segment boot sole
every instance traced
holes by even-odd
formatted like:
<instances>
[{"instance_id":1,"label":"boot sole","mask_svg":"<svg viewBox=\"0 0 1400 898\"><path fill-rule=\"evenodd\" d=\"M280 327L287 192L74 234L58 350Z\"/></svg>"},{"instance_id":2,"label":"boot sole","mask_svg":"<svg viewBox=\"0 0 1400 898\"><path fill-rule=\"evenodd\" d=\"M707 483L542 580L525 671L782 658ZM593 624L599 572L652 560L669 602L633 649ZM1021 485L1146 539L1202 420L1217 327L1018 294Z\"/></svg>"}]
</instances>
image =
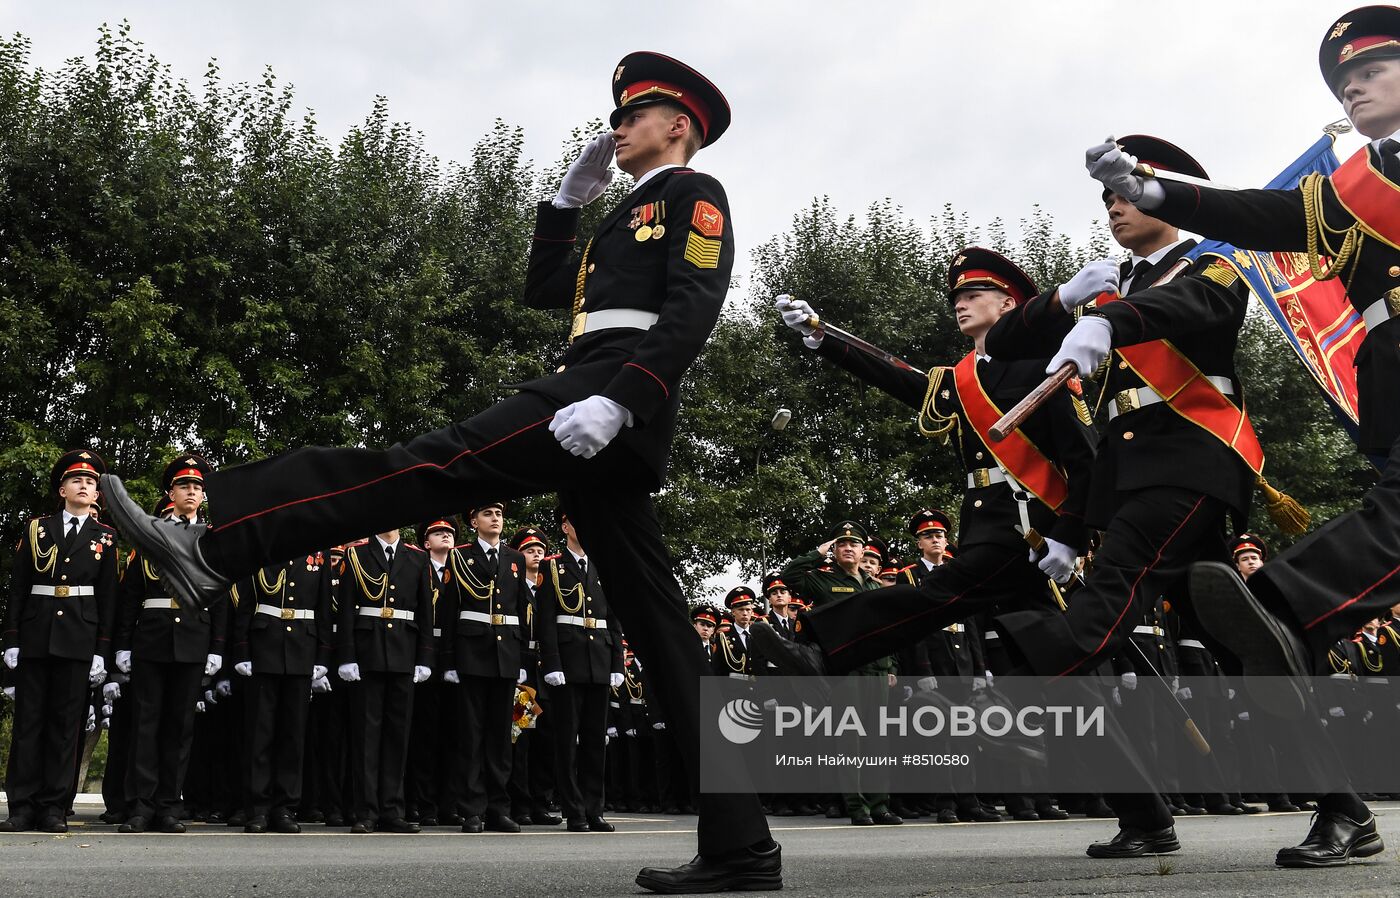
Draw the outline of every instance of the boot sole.
<instances>
[{"instance_id":1,"label":"boot sole","mask_svg":"<svg viewBox=\"0 0 1400 898\"><path fill-rule=\"evenodd\" d=\"M1238 657L1246 674L1244 682L1252 698L1267 712L1285 719L1297 719L1305 713L1307 703L1301 683L1307 673L1269 613L1238 579L1230 568L1218 562L1201 562L1192 565L1189 574L1189 587L1194 609L1203 626L1219 641Z\"/></svg>"},{"instance_id":2,"label":"boot sole","mask_svg":"<svg viewBox=\"0 0 1400 898\"><path fill-rule=\"evenodd\" d=\"M1173 839L1168 842L1159 842L1149 845L1138 851L1128 852L1112 852L1097 853L1091 848L1086 850L1086 856L1097 859L1124 859L1144 857L1178 851L1181 847L1178 839Z\"/></svg>"},{"instance_id":3,"label":"boot sole","mask_svg":"<svg viewBox=\"0 0 1400 898\"><path fill-rule=\"evenodd\" d=\"M682 885L666 883L640 874L636 877L636 884L655 893L668 894L703 894L724 891L762 891L781 890L783 886L781 871L768 874L747 874L720 882L699 883Z\"/></svg>"}]
</instances>

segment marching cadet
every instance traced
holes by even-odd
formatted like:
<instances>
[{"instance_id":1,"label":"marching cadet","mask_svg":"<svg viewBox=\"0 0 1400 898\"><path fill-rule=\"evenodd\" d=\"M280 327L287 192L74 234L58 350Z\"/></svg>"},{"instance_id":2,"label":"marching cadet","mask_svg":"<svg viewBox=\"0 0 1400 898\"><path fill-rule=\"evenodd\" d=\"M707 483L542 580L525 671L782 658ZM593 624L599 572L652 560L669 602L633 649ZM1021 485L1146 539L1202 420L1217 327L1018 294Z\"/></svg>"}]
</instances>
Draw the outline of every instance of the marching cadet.
<instances>
[{"instance_id":1,"label":"marching cadet","mask_svg":"<svg viewBox=\"0 0 1400 898\"><path fill-rule=\"evenodd\" d=\"M304 755L311 683L326 676L332 652L330 594L330 581L323 573L324 555L319 552L265 568L236 587L233 656L235 673L242 677L247 774L245 832L299 833L302 829L293 817L301 803Z\"/></svg>"},{"instance_id":2,"label":"marching cadet","mask_svg":"<svg viewBox=\"0 0 1400 898\"><path fill-rule=\"evenodd\" d=\"M179 817L186 774L189 770L195 723L195 710L204 677L211 677L222 668L231 606L227 595L191 610L172 597L161 579L162 572L139 548L128 564L121 584L118 635L114 643L116 668L131 675L133 722L126 790L130 805L128 818L118 831L137 834L152 826L165 833L185 832ZM179 455L165 467L161 486L171 500L170 515L188 522L196 521L205 498L204 483L213 466L198 454Z\"/></svg>"},{"instance_id":3,"label":"marching cadet","mask_svg":"<svg viewBox=\"0 0 1400 898\"><path fill-rule=\"evenodd\" d=\"M1352 305L1365 323L1368 334L1357 356L1360 449L1373 457L1383 474L1358 510L1337 518L1261 567L1246 583L1228 565L1203 564L1191 572L1191 589L1204 627L1239 658L1260 703L1279 713L1302 717L1309 707L1301 681L1337 639L1348 636L1365 620L1384 614L1400 595L1400 579L1393 576L1400 522L1400 415L1391 393L1400 361L1396 319L1400 314L1400 223L1393 198L1400 181L1400 8L1376 5L1344 13L1323 36L1318 53L1323 79L1356 127L1370 142L1330 176L1310 175L1295 189L1230 191L1145 178L1135 173L1137 159L1109 143L1090 148L1086 160L1091 176L1150 215L1205 236L1250 249L1305 252L1315 279L1341 277ZM1373 817L1360 798L1349 792L1323 797L1310 836L1299 846L1281 851L1275 862L1283 866L1333 866L1384 851Z\"/></svg>"},{"instance_id":4,"label":"marching cadet","mask_svg":"<svg viewBox=\"0 0 1400 898\"><path fill-rule=\"evenodd\" d=\"M469 544L451 551L444 581L446 601L442 618L448 630L444 680L455 686L458 705L457 792L463 832L478 833L486 830L515 833L521 828L510 816L510 800L507 790L511 764L511 727L516 684L525 680L522 652L529 639L524 623L530 606L524 556L502 543L505 503L493 500L470 510L467 516L476 536Z\"/></svg>"},{"instance_id":5,"label":"marching cadet","mask_svg":"<svg viewBox=\"0 0 1400 898\"><path fill-rule=\"evenodd\" d=\"M592 567L570 519L560 509L555 518L566 540L566 552L544 562L537 619L543 680L549 688L551 710L554 715L556 791L570 832L613 832L616 828L603 818L608 689L623 686L622 632L610 609L596 569Z\"/></svg>"},{"instance_id":6,"label":"marching cadet","mask_svg":"<svg viewBox=\"0 0 1400 898\"><path fill-rule=\"evenodd\" d=\"M525 560L525 582L529 590L526 626L528 641L522 652L522 663L526 672L525 684L535 691L535 701L541 708L533 728L522 730L516 740L513 752L511 777L508 787L512 804L512 818L521 825L557 826L564 822L562 817L550 811L550 797L554 790L555 742L553 729L554 717L546 688L542 688L538 634L539 595L543 584L545 559L551 554L546 534L537 527L525 527L518 531L509 542L511 548L521 553Z\"/></svg>"},{"instance_id":7,"label":"marching cadet","mask_svg":"<svg viewBox=\"0 0 1400 898\"><path fill-rule=\"evenodd\" d=\"M444 669L439 665L430 678L415 689L406 779L407 819L422 826L440 825L440 808L455 816L456 799L450 797L456 775L453 762L458 741L455 730L457 696L455 688L443 681ZM445 518L421 524L415 529L427 554L432 581L433 609L432 627L435 656L442 660L448 657L443 615L439 611L446 603L441 601L444 576L450 553L456 543L456 523L450 519Z\"/></svg>"},{"instance_id":8,"label":"marching cadet","mask_svg":"<svg viewBox=\"0 0 1400 898\"><path fill-rule=\"evenodd\" d=\"M98 479L106 470L105 462L89 448L64 453L51 470L50 491L63 505L56 513L29 521L11 567L11 589L3 635L3 664L11 674L15 703L7 792L10 818L0 823L0 832L67 832L66 819L90 688L103 682L107 673L105 661L115 625L117 582L115 531L97 520L93 512L98 496Z\"/></svg>"},{"instance_id":9,"label":"marching cadet","mask_svg":"<svg viewBox=\"0 0 1400 898\"><path fill-rule=\"evenodd\" d=\"M405 819L405 773L415 684L428 680L433 662L431 569L425 553L401 540L399 530L390 530L347 550L339 585L336 657L338 678L349 685L350 762L354 821L350 832L357 834L375 832L418 833L420 826Z\"/></svg>"}]
</instances>

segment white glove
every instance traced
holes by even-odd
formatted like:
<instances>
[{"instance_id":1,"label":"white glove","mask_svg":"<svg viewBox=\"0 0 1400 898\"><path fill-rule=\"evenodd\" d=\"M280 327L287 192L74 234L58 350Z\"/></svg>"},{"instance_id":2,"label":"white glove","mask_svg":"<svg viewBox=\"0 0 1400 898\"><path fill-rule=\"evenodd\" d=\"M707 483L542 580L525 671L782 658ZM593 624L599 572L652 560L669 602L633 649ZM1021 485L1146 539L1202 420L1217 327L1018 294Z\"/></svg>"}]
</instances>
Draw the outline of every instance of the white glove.
<instances>
[{"instance_id":1,"label":"white glove","mask_svg":"<svg viewBox=\"0 0 1400 898\"><path fill-rule=\"evenodd\" d=\"M606 730L606 736L611 739L618 737L618 732L617 728L613 726L609 726Z\"/></svg>"},{"instance_id":2,"label":"white glove","mask_svg":"<svg viewBox=\"0 0 1400 898\"><path fill-rule=\"evenodd\" d=\"M311 691L315 694L320 694L332 691L331 685L325 674L323 676L313 679L311 685Z\"/></svg>"},{"instance_id":3,"label":"white glove","mask_svg":"<svg viewBox=\"0 0 1400 898\"><path fill-rule=\"evenodd\" d=\"M973 676L971 683L973 692L985 690L987 687L987 682L985 677L977 676Z\"/></svg>"},{"instance_id":4,"label":"white glove","mask_svg":"<svg viewBox=\"0 0 1400 898\"><path fill-rule=\"evenodd\" d=\"M97 721L95 709L90 704L85 727L85 732L90 733L96 729L97 725Z\"/></svg>"},{"instance_id":5,"label":"white glove","mask_svg":"<svg viewBox=\"0 0 1400 898\"><path fill-rule=\"evenodd\" d=\"M994 685L994 674L989 670L983 671L988 685L990 687Z\"/></svg>"},{"instance_id":6,"label":"white glove","mask_svg":"<svg viewBox=\"0 0 1400 898\"><path fill-rule=\"evenodd\" d=\"M591 458L607 446L617 435L624 425L630 425L632 414L625 407L606 397L596 394L564 407L556 412L548 427L562 447L573 455Z\"/></svg>"},{"instance_id":7,"label":"white glove","mask_svg":"<svg viewBox=\"0 0 1400 898\"><path fill-rule=\"evenodd\" d=\"M1247 722L1250 720L1250 713L1247 711L1241 711L1237 716L1240 721Z\"/></svg>"},{"instance_id":8,"label":"white glove","mask_svg":"<svg viewBox=\"0 0 1400 898\"><path fill-rule=\"evenodd\" d=\"M522 684L526 682L528 676L526 668L520 668L518 672L517 684Z\"/></svg>"},{"instance_id":9,"label":"white glove","mask_svg":"<svg viewBox=\"0 0 1400 898\"><path fill-rule=\"evenodd\" d=\"M1119 288L1120 264L1110 257L1089 262L1067 282L1058 288L1058 298L1063 308L1069 313L1103 293L1117 293Z\"/></svg>"},{"instance_id":10,"label":"white glove","mask_svg":"<svg viewBox=\"0 0 1400 898\"><path fill-rule=\"evenodd\" d=\"M548 685L553 687L565 685L566 680L563 671L552 671L546 673L544 677L544 682Z\"/></svg>"},{"instance_id":11,"label":"white glove","mask_svg":"<svg viewBox=\"0 0 1400 898\"><path fill-rule=\"evenodd\" d=\"M101 715L105 718L110 717L114 712L114 708L112 704L108 703L104 703L100 709Z\"/></svg>"},{"instance_id":12,"label":"white glove","mask_svg":"<svg viewBox=\"0 0 1400 898\"><path fill-rule=\"evenodd\" d=\"M1155 179L1148 179L1133 172L1139 160L1118 148L1111 135L1105 142L1090 148L1086 153L1086 166L1091 177L1101 182L1105 188L1144 210L1155 209L1165 200L1165 191Z\"/></svg>"},{"instance_id":13,"label":"white glove","mask_svg":"<svg viewBox=\"0 0 1400 898\"><path fill-rule=\"evenodd\" d=\"M630 728L625 731L625 735L631 737L635 737L637 734L637 730L634 728Z\"/></svg>"},{"instance_id":14,"label":"white glove","mask_svg":"<svg viewBox=\"0 0 1400 898\"><path fill-rule=\"evenodd\" d=\"M104 729L110 729L111 723L111 717L103 717L100 722L100 726Z\"/></svg>"},{"instance_id":15,"label":"white glove","mask_svg":"<svg viewBox=\"0 0 1400 898\"><path fill-rule=\"evenodd\" d=\"M428 667L420 665L415 665L413 675L413 683L418 684L424 682L430 678L432 670Z\"/></svg>"},{"instance_id":16,"label":"white glove","mask_svg":"<svg viewBox=\"0 0 1400 898\"><path fill-rule=\"evenodd\" d=\"M325 678L327 675L328 671L327 667L317 664L313 665L312 679L315 680Z\"/></svg>"},{"instance_id":17,"label":"white glove","mask_svg":"<svg viewBox=\"0 0 1400 898\"><path fill-rule=\"evenodd\" d=\"M778 706L778 701L774 698L768 698L763 703L763 707L765 711L774 711Z\"/></svg>"},{"instance_id":18,"label":"white glove","mask_svg":"<svg viewBox=\"0 0 1400 898\"><path fill-rule=\"evenodd\" d=\"M234 666L234 671L238 674L245 677L251 677L253 670L251 661L242 661L236 663Z\"/></svg>"},{"instance_id":19,"label":"white glove","mask_svg":"<svg viewBox=\"0 0 1400 898\"><path fill-rule=\"evenodd\" d=\"M1113 328L1109 319L1096 315L1082 317L1065 336L1057 353L1046 368L1046 374L1053 374L1067 361L1074 363L1080 376L1091 378L1110 353Z\"/></svg>"},{"instance_id":20,"label":"white glove","mask_svg":"<svg viewBox=\"0 0 1400 898\"><path fill-rule=\"evenodd\" d=\"M623 685L624 679L624 675L621 673L611 673L609 676L609 684L611 688L619 688Z\"/></svg>"},{"instance_id":21,"label":"white glove","mask_svg":"<svg viewBox=\"0 0 1400 898\"><path fill-rule=\"evenodd\" d=\"M219 671L222 666L222 656L218 654L210 653L207 657L204 673L207 676L212 676Z\"/></svg>"},{"instance_id":22,"label":"white glove","mask_svg":"<svg viewBox=\"0 0 1400 898\"><path fill-rule=\"evenodd\" d=\"M11 669L15 669L18 663L20 650L17 646L12 648L5 649L3 653L3 662L5 666Z\"/></svg>"},{"instance_id":23,"label":"white glove","mask_svg":"<svg viewBox=\"0 0 1400 898\"><path fill-rule=\"evenodd\" d=\"M782 294L775 298L775 307L780 314L785 325L802 335L804 344L813 350L821 344L824 334L808 324L809 319L817 315L816 311L804 300L795 300L790 295Z\"/></svg>"},{"instance_id":24,"label":"white glove","mask_svg":"<svg viewBox=\"0 0 1400 898\"><path fill-rule=\"evenodd\" d=\"M227 679L220 679L214 685L214 692L218 697L223 698L230 696L233 690L231 681Z\"/></svg>"},{"instance_id":25,"label":"white glove","mask_svg":"<svg viewBox=\"0 0 1400 898\"><path fill-rule=\"evenodd\" d=\"M1328 708L1328 715L1334 718L1342 718L1346 716L1345 710L1339 706Z\"/></svg>"},{"instance_id":26,"label":"white glove","mask_svg":"<svg viewBox=\"0 0 1400 898\"><path fill-rule=\"evenodd\" d=\"M585 145L579 156L570 166L552 203L557 208L579 208L599 198L606 190L614 177L611 165L615 151L615 141L610 131L601 132Z\"/></svg>"},{"instance_id":27,"label":"white glove","mask_svg":"<svg viewBox=\"0 0 1400 898\"><path fill-rule=\"evenodd\" d=\"M195 707L196 713L205 713L207 706L205 700L197 701Z\"/></svg>"},{"instance_id":28,"label":"white glove","mask_svg":"<svg viewBox=\"0 0 1400 898\"><path fill-rule=\"evenodd\" d=\"M2 692L5 698L12 701L15 699L15 686L6 686L0 692Z\"/></svg>"},{"instance_id":29,"label":"white glove","mask_svg":"<svg viewBox=\"0 0 1400 898\"><path fill-rule=\"evenodd\" d=\"M361 680L359 667L357 663L353 662L347 664L343 664L338 667L337 673L340 679L347 682L357 682Z\"/></svg>"},{"instance_id":30,"label":"white glove","mask_svg":"<svg viewBox=\"0 0 1400 898\"><path fill-rule=\"evenodd\" d=\"M1232 688L1227 688L1227 699L1233 700L1236 695L1236 691Z\"/></svg>"},{"instance_id":31,"label":"white glove","mask_svg":"<svg viewBox=\"0 0 1400 898\"><path fill-rule=\"evenodd\" d=\"M1188 685L1179 689L1176 694L1183 701L1188 701L1192 699L1193 695L1191 688Z\"/></svg>"},{"instance_id":32,"label":"white glove","mask_svg":"<svg viewBox=\"0 0 1400 898\"><path fill-rule=\"evenodd\" d=\"M927 676L916 680L916 686L920 691L933 692L938 689L938 679L934 676Z\"/></svg>"},{"instance_id":33,"label":"white glove","mask_svg":"<svg viewBox=\"0 0 1400 898\"><path fill-rule=\"evenodd\" d=\"M101 655L94 655L90 666L89 677L89 681L90 685L94 686L101 685L106 678L106 673L105 662Z\"/></svg>"},{"instance_id":34,"label":"white glove","mask_svg":"<svg viewBox=\"0 0 1400 898\"><path fill-rule=\"evenodd\" d=\"M1137 675L1133 672L1126 672L1120 676L1120 683L1125 690L1134 691L1138 686Z\"/></svg>"},{"instance_id":35,"label":"white glove","mask_svg":"<svg viewBox=\"0 0 1400 898\"><path fill-rule=\"evenodd\" d=\"M914 692L914 688L906 685L902 687L902 693L903 693L901 701L907 702L912 696Z\"/></svg>"},{"instance_id":36,"label":"white glove","mask_svg":"<svg viewBox=\"0 0 1400 898\"><path fill-rule=\"evenodd\" d=\"M204 702L210 705L217 704L218 698L212 689L206 689L204 693Z\"/></svg>"},{"instance_id":37,"label":"white glove","mask_svg":"<svg viewBox=\"0 0 1400 898\"><path fill-rule=\"evenodd\" d=\"M1119 688L1116 686L1112 688L1111 695L1112 703L1116 706L1122 706L1122 697Z\"/></svg>"},{"instance_id":38,"label":"white glove","mask_svg":"<svg viewBox=\"0 0 1400 898\"><path fill-rule=\"evenodd\" d=\"M131 669L131 650L118 650L115 654L115 663L119 672L124 673L129 673Z\"/></svg>"},{"instance_id":39,"label":"white glove","mask_svg":"<svg viewBox=\"0 0 1400 898\"><path fill-rule=\"evenodd\" d=\"M659 721L652 724L653 729L658 731L665 730L666 726L664 722L659 722Z\"/></svg>"},{"instance_id":40,"label":"white glove","mask_svg":"<svg viewBox=\"0 0 1400 898\"><path fill-rule=\"evenodd\" d=\"M121 697L121 691L120 684L113 682L108 682L102 686L102 694L104 701L110 704Z\"/></svg>"},{"instance_id":41,"label":"white glove","mask_svg":"<svg viewBox=\"0 0 1400 898\"><path fill-rule=\"evenodd\" d=\"M443 682L456 685L460 683L459 675L457 670L453 669L444 672Z\"/></svg>"},{"instance_id":42,"label":"white glove","mask_svg":"<svg viewBox=\"0 0 1400 898\"><path fill-rule=\"evenodd\" d=\"M1045 555L1037 561L1036 550L1031 549L1029 560L1037 564L1040 570L1057 583L1066 583L1075 569L1077 554L1074 549L1053 539L1045 538Z\"/></svg>"}]
</instances>

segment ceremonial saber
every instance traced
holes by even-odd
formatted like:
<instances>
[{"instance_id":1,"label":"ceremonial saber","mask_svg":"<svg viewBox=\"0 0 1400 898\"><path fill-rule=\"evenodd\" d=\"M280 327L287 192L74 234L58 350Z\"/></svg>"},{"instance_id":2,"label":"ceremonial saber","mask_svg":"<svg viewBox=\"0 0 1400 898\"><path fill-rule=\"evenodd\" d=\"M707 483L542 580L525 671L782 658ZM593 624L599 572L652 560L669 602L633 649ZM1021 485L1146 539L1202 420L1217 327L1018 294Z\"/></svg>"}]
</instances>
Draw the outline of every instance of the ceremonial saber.
<instances>
[{"instance_id":1,"label":"ceremonial saber","mask_svg":"<svg viewBox=\"0 0 1400 898\"><path fill-rule=\"evenodd\" d=\"M1162 180L1173 181L1190 185L1215 189L1234 191L1241 189L1232 186L1202 178L1176 172L1158 169L1148 163L1137 163L1134 169L1134 173L1144 177L1154 178Z\"/></svg>"},{"instance_id":2,"label":"ceremonial saber","mask_svg":"<svg viewBox=\"0 0 1400 898\"><path fill-rule=\"evenodd\" d=\"M989 430L989 436L993 442L1000 442L1022 424L1061 387L1077 374L1077 366L1071 361L1067 361L998 420Z\"/></svg>"},{"instance_id":3,"label":"ceremonial saber","mask_svg":"<svg viewBox=\"0 0 1400 898\"><path fill-rule=\"evenodd\" d=\"M915 373L921 376L927 376L927 372L911 365L897 356L851 333L822 320L815 314L807 319L806 324L836 338L840 341L852 346L893 365L897 368Z\"/></svg>"},{"instance_id":4,"label":"ceremonial saber","mask_svg":"<svg viewBox=\"0 0 1400 898\"><path fill-rule=\"evenodd\" d=\"M1165 679L1138 644L1130 638L1128 640L1143 662L1166 691L1178 709L1183 719L1183 733L1200 756L1208 756L1212 749L1188 711ZM1035 551L1040 551L1045 546L1045 539L1032 527L1022 534L1028 544ZM1067 609L1054 581L1050 580L1056 600L1060 605L1062 611ZM1084 581L1082 576L1076 572L1071 575L1083 585Z\"/></svg>"}]
</instances>

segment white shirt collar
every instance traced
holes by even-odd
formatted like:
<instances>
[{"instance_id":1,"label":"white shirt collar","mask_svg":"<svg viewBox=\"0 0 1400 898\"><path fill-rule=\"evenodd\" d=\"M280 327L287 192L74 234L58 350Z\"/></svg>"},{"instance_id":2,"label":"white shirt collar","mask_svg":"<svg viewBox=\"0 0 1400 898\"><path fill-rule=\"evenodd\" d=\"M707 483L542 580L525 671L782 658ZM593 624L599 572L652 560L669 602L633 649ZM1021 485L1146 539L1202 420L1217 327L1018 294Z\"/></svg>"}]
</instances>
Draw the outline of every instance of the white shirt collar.
<instances>
[{"instance_id":1,"label":"white shirt collar","mask_svg":"<svg viewBox=\"0 0 1400 898\"><path fill-rule=\"evenodd\" d=\"M566 546L566 548L569 553L580 566L585 562L586 562L587 556L574 553L572 549Z\"/></svg>"},{"instance_id":2,"label":"white shirt collar","mask_svg":"<svg viewBox=\"0 0 1400 898\"><path fill-rule=\"evenodd\" d=\"M672 168L678 168L683 166L672 163L659 166L645 173L641 178L637 179L633 189L637 190L650 180L660 173Z\"/></svg>"},{"instance_id":3,"label":"white shirt collar","mask_svg":"<svg viewBox=\"0 0 1400 898\"><path fill-rule=\"evenodd\" d=\"M489 543L480 537L478 537L477 541L484 553L488 553L492 550L499 550L499 541L497 544L493 545Z\"/></svg>"},{"instance_id":4,"label":"white shirt collar","mask_svg":"<svg viewBox=\"0 0 1400 898\"><path fill-rule=\"evenodd\" d=\"M1162 247L1145 257L1140 256L1134 252L1131 256L1131 263L1130 267L1136 267L1139 262L1145 259L1149 264L1154 266L1173 250L1182 244L1187 242L1190 238L1181 238L1174 242Z\"/></svg>"},{"instance_id":5,"label":"white shirt collar","mask_svg":"<svg viewBox=\"0 0 1400 898\"><path fill-rule=\"evenodd\" d=\"M1379 152L1381 143L1388 139L1395 140L1400 143L1400 130L1388 136L1376 139L1371 141L1371 146Z\"/></svg>"},{"instance_id":6,"label":"white shirt collar","mask_svg":"<svg viewBox=\"0 0 1400 898\"><path fill-rule=\"evenodd\" d=\"M926 558L921 556L920 560L923 564L927 570L933 570L935 567L940 566L935 564Z\"/></svg>"},{"instance_id":7,"label":"white shirt collar","mask_svg":"<svg viewBox=\"0 0 1400 898\"><path fill-rule=\"evenodd\" d=\"M88 514L80 515L73 515L64 508L62 512L63 516L63 524L65 532L73 520L78 520L78 529L82 529L85 525L86 521L89 516Z\"/></svg>"},{"instance_id":8,"label":"white shirt collar","mask_svg":"<svg viewBox=\"0 0 1400 898\"><path fill-rule=\"evenodd\" d=\"M397 553L399 544L401 540L393 543L389 543L383 540L380 536L376 535L375 538L379 545L382 555L387 548L393 547Z\"/></svg>"}]
</instances>

